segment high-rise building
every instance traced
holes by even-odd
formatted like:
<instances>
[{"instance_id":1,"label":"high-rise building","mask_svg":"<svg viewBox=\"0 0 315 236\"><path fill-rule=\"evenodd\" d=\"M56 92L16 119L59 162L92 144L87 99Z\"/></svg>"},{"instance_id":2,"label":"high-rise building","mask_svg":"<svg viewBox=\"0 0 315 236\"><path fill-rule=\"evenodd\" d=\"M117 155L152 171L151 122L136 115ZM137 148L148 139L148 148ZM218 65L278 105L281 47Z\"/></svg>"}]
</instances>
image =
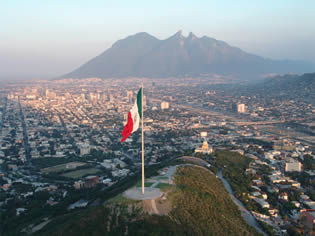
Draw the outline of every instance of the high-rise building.
<instances>
[{"instance_id":1,"label":"high-rise building","mask_svg":"<svg viewBox=\"0 0 315 236\"><path fill-rule=\"evenodd\" d=\"M232 111L236 113L244 113L245 111L245 104L238 103L234 103L233 105L232 103Z\"/></svg>"},{"instance_id":2,"label":"high-rise building","mask_svg":"<svg viewBox=\"0 0 315 236\"><path fill-rule=\"evenodd\" d=\"M102 93L101 98L102 96L102 101L105 102L107 101L107 97L106 93Z\"/></svg>"},{"instance_id":3,"label":"high-rise building","mask_svg":"<svg viewBox=\"0 0 315 236\"><path fill-rule=\"evenodd\" d=\"M81 100L85 101L86 97L84 93L81 93Z\"/></svg>"},{"instance_id":4,"label":"high-rise building","mask_svg":"<svg viewBox=\"0 0 315 236\"><path fill-rule=\"evenodd\" d=\"M143 96L143 107L146 107L147 105L147 100L146 96Z\"/></svg>"},{"instance_id":5,"label":"high-rise building","mask_svg":"<svg viewBox=\"0 0 315 236\"><path fill-rule=\"evenodd\" d=\"M238 104L237 108L237 112L240 113L244 113L245 111L245 104Z\"/></svg>"},{"instance_id":6,"label":"high-rise building","mask_svg":"<svg viewBox=\"0 0 315 236\"><path fill-rule=\"evenodd\" d=\"M127 98L129 103L132 103L133 101L133 92L131 91L127 91Z\"/></svg>"},{"instance_id":7,"label":"high-rise building","mask_svg":"<svg viewBox=\"0 0 315 236\"><path fill-rule=\"evenodd\" d=\"M112 93L110 92L108 92L108 96L109 102L114 102L114 97Z\"/></svg>"}]
</instances>

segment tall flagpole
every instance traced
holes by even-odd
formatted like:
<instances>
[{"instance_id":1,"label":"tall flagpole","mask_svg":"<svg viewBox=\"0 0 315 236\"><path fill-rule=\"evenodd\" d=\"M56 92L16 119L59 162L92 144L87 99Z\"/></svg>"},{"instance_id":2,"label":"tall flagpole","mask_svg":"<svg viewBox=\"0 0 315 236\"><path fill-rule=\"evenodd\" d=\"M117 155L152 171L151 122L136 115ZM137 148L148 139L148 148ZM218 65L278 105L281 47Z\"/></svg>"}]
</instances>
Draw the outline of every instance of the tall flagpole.
<instances>
[{"instance_id":1,"label":"tall flagpole","mask_svg":"<svg viewBox=\"0 0 315 236\"><path fill-rule=\"evenodd\" d=\"M142 194L144 194L144 137L143 120L143 85L142 83L141 92L141 122L142 138Z\"/></svg>"}]
</instances>

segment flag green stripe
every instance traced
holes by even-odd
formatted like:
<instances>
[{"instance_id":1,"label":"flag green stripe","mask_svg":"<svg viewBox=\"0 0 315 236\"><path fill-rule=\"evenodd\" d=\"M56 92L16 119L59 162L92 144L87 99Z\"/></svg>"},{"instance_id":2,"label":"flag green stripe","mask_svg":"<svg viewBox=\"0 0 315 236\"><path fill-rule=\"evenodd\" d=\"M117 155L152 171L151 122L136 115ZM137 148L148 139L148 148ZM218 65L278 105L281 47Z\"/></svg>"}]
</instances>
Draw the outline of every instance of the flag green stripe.
<instances>
[{"instance_id":1,"label":"flag green stripe","mask_svg":"<svg viewBox=\"0 0 315 236\"><path fill-rule=\"evenodd\" d=\"M138 112L141 119L142 113L142 90L141 92L142 88L141 87L137 95L137 100Z\"/></svg>"}]
</instances>

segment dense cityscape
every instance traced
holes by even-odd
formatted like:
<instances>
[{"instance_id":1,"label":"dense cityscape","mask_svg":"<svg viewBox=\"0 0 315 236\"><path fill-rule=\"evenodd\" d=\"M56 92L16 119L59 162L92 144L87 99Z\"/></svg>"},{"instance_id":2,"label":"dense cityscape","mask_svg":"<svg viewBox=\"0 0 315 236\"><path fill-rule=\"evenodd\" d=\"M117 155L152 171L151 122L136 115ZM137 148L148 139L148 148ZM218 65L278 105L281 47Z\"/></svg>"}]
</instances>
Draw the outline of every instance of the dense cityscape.
<instances>
[{"instance_id":1,"label":"dense cityscape","mask_svg":"<svg viewBox=\"0 0 315 236\"><path fill-rule=\"evenodd\" d=\"M285 96L281 99L271 94L263 96L255 90L234 88L236 85L223 83L219 80L191 79L116 79L104 80L96 78L77 80L31 81L26 84L14 82L1 86L0 95L0 213L2 223L12 218L21 223L29 217L37 217L41 215L41 221L23 228L21 232L37 232L51 220L46 214L55 210L72 212L72 210L100 204L98 196L140 172L141 163L140 154L141 136L137 133L120 143L122 129L127 120L127 114L135 100L136 94L142 83L144 87L144 110L145 164L146 168L184 156L192 156L207 161L207 168L217 173L227 170L231 173L228 162L221 166L217 158L219 151L228 151L244 157L248 164L240 173L247 181L241 190L231 184L234 194L258 221L263 222L263 227L280 234L292 229L296 232L310 232L314 226L315 195L314 190L314 123L315 106L306 98Z\"/></svg>"},{"instance_id":2,"label":"dense cityscape","mask_svg":"<svg viewBox=\"0 0 315 236\"><path fill-rule=\"evenodd\" d=\"M294 236L315 236L315 36L314 17L315 1L302 0L228 1L138 1L69 0L65 1L11 0L0 3L0 236Z\"/></svg>"}]
</instances>

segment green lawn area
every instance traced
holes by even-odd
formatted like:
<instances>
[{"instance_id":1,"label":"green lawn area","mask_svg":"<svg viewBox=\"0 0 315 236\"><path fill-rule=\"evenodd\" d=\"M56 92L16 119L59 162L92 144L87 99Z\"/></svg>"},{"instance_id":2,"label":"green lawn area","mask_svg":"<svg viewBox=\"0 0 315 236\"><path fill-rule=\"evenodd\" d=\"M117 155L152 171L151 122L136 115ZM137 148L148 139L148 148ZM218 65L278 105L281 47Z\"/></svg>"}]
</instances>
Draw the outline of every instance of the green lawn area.
<instances>
[{"instance_id":1,"label":"green lawn area","mask_svg":"<svg viewBox=\"0 0 315 236\"><path fill-rule=\"evenodd\" d=\"M72 158L60 158L49 157L45 158L38 158L32 159L32 164L36 167L41 168L45 168L54 166L63 164L68 163L72 161L77 161Z\"/></svg>"},{"instance_id":2,"label":"green lawn area","mask_svg":"<svg viewBox=\"0 0 315 236\"><path fill-rule=\"evenodd\" d=\"M130 204L138 202L141 202L136 200L126 198L121 194L120 194L118 195L117 196L113 198L108 200L105 204L112 203L126 204Z\"/></svg>"},{"instance_id":3,"label":"green lawn area","mask_svg":"<svg viewBox=\"0 0 315 236\"><path fill-rule=\"evenodd\" d=\"M162 177L158 177L158 179L163 180L168 180L169 178L165 176L160 176Z\"/></svg>"},{"instance_id":4,"label":"green lawn area","mask_svg":"<svg viewBox=\"0 0 315 236\"><path fill-rule=\"evenodd\" d=\"M94 168L90 168L86 169L83 169L69 172L62 175L62 176L74 179L78 179L85 176L86 175L96 174L96 173L100 172L100 169Z\"/></svg>"},{"instance_id":5,"label":"green lawn area","mask_svg":"<svg viewBox=\"0 0 315 236\"><path fill-rule=\"evenodd\" d=\"M164 191L173 187L173 185L165 183L160 183L155 187L158 188L162 191Z\"/></svg>"},{"instance_id":6,"label":"green lawn area","mask_svg":"<svg viewBox=\"0 0 315 236\"><path fill-rule=\"evenodd\" d=\"M78 167L80 167L86 165L86 163L82 162L70 162L66 163L49 167L45 168L42 168L41 171L42 173L47 174L51 173L56 172L56 173L68 170L75 169Z\"/></svg>"},{"instance_id":7,"label":"green lawn area","mask_svg":"<svg viewBox=\"0 0 315 236\"><path fill-rule=\"evenodd\" d=\"M155 183L152 182L145 182L144 185L146 187L152 187L150 186ZM142 183L140 180L138 183L137 181L136 187L142 187Z\"/></svg>"}]
</instances>

